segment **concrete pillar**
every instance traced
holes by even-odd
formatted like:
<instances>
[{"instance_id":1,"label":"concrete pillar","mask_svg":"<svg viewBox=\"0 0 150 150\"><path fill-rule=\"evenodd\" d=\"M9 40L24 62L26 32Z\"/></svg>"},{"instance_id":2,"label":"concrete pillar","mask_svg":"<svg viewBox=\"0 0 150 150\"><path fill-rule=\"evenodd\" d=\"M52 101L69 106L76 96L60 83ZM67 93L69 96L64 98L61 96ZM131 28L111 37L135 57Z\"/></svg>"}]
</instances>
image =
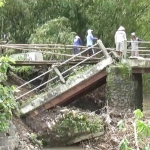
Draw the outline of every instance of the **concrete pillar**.
<instances>
[{"instance_id":1,"label":"concrete pillar","mask_svg":"<svg viewBox=\"0 0 150 150\"><path fill-rule=\"evenodd\" d=\"M109 106L114 107L120 109L129 109L133 110L138 108L141 109L142 109L142 99L143 101L142 94L142 75L140 74L132 74L129 76L123 76L123 75L118 67L114 66L115 67L111 67L111 70L109 74L108 72L107 78L106 97L108 101Z\"/></svg>"},{"instance_id":2,"label":"concrete pillar","mask_svg":"<svg viewBox=\"0 0 150 150\"><path fill-rule=\"evenodd\" d=\"M140 73L135 73L137 74L132 74L133 78L133 81L135 85L134 84L135 91L134 89L135 97L135 103L136 101L135 106L136 110L137 108L143 110L143 89L142 78L142 74Z\"/></svg>"}]
</instances>

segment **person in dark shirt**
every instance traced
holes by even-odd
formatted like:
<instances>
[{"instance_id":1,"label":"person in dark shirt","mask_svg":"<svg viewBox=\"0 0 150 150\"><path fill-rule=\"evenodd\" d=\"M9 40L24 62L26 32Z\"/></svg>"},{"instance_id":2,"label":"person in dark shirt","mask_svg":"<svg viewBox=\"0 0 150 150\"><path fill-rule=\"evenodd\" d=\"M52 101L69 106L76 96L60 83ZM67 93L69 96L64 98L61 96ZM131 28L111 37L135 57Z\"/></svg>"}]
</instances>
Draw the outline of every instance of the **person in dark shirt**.
<instances>
[{"instance_id":1,"label":"person in dark shirt","mask_svg":"<svg viewBox=\"0 0 150 150\"><path fill-rule=\"evenodd\" d=\"M79 45L80 47L82 44L81 38L77 35L74 37L73 46L73 54L75 55L79 53L80 53Z\"/></svg>"}]
</instances>

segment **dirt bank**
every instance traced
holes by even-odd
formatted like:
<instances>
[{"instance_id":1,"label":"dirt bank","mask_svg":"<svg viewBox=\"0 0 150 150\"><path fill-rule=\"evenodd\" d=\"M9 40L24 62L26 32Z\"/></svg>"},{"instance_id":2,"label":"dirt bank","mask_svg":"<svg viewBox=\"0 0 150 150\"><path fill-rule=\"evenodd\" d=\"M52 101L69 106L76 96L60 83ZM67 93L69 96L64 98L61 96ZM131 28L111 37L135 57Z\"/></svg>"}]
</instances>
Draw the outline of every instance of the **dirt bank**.
<instances>
[{"instance_id":1,"label":"dirt bank","mask_svg":"<svg viewBox=\"0 0 150 150\"><path fill-rule=\"evenodd\" d=\"M44 149L37 144L37 143L32 141L32 136L31 136L33 133L33 131L25 124L24 123L21 119L15 116L13 116L13 122L16 127L19 137L20 141L19 140L19 145L17 150L42 150Z\"/></svg>"}]
</instances>

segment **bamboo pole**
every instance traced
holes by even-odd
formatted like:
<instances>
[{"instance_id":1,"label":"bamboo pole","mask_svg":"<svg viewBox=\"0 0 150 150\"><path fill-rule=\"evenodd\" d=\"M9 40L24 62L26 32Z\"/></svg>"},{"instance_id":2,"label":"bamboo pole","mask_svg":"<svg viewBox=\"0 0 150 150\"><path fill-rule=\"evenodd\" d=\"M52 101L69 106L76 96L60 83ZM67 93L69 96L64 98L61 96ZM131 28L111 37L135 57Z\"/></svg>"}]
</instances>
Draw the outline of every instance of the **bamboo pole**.
<instances>
[{"instance_id":1,"label":"bamboo pole","mask_svg":"<svg viewBox=\"0 0 150 150\"><path fill-rule=\"evenodd\" d=\"M44 49L51 50L49 49L54 50L63 50L67 49L68 50L72 50L73 47L63 47L65 46L59 47L36 47L38 46L34 47L24 47L12 45L0 45L0 47L7 48L12 48L13 49L20 48L20 50L23 50L24 48L29 49ZM78 48L84 49L88 48L86 46L82 46L81 48L81 46ZM94 49L101 49L98 47L94 47Z\"/></svg>"},{"instance_id":2,"label":"bamboo pole","mask_svg":"<svg viewBox=\"0 0 150 150\"><path fill-rule=\"evenodd\" d=\"M71 57L75 55L64 54L60 53L49 52L45 51L36 51L32 50L28 51L28 49L24 49L24 51L31 52L36 52L48 54L57 55ZM81 56L75 56L78 58L87 58L89 57ZM92 59L100 60L100 58L94 58ZM18 50L20 50L19 48Z\"/></svg>"}]
</instances>

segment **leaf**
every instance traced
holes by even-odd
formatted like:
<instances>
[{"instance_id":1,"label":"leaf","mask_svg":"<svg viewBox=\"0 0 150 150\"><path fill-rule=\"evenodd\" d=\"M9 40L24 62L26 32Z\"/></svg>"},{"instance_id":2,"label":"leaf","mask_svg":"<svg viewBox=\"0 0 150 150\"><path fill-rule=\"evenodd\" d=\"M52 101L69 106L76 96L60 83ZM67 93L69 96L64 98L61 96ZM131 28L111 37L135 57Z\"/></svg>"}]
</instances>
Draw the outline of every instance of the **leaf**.
<instances>
[{"instance_id":1,"label":"leaf","mask_svg":"<svg viewBox=\"0 0 150 150\"><path fill-rule=\"evenodd\" d=\"M136 119L139 119L143 117L143 114L140 109L138 109L133 112Z\"/></svg>"},{"instance_id":2,"label":"leaf","mask_svg":"<svg viewBox=\"0 0 150 150\"><path fill-rule=\"evenodd\" d=\"M123 120L120 120L117 125L118 127L119 125L119 129L122 130L123 126Z\"/></svg>"},{"instance_id":3,"label":"leaf","mask_svg":"<svg viewBox=\"0 0 150 150\"><path fill-rule=\"evenodd\" d=\"M144 149L145 150L150 150L150 147L149 146L145 146Z\"/></svg>"},{"instance_id":4,"label":"leaf","mask_svg":"<svg viewBox=\"0 0 150 150\"><path fill-rule=\"evenodd\" d=\"M120 143L119 146L120 150L127 150L128 148L128 141L125 137Z\"/></svg>"}]
</instances>

